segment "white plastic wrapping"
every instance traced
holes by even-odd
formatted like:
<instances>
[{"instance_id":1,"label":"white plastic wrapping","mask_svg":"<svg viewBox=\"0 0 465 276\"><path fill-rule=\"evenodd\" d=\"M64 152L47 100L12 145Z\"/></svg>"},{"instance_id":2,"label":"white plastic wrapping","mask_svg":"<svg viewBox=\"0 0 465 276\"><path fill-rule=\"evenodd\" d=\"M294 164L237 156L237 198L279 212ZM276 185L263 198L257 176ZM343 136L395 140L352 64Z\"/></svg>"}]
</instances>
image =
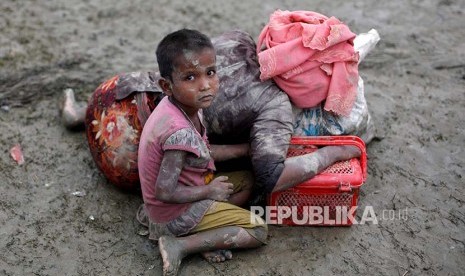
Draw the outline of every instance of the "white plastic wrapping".
<instances>
[{"instance_id":1,"label":"white plastic wrapping","mask_svg":"<svg viewBox=\"0 0 465 276\"><path fill-rule=\"evenodd\" d=\"M356 36L354 40L354 49L359 52L359 63L363 60L368 53L374 48L380 39L379 33L374 29L372 29L366 33L362 33Z\"/></svg>"}]
</instances>

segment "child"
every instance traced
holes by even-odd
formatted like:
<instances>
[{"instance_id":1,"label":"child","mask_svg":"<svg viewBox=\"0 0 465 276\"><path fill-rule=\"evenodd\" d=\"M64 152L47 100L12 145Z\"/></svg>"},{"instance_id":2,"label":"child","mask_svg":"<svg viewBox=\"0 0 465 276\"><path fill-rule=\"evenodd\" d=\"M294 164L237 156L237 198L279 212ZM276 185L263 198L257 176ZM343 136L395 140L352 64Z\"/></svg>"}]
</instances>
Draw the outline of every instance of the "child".
<instances>
[{"instance_id":1,"label":"child","mask_svg":"<svg viewBox=\"0 0 465 276\"><path fill-rule=\"evenodd\" d=\"M139 146L138 157L139 174L144 202L144 206L139 211L138 218L149 225L150 238L158 238L159 248L163 261L163 270L165 275L175 275L184 256L200 252L209 261L222 261L232 258L230 248L253 248L265 244L267 235L267 225L259 218L255 218L261 223L251 224L252 213L235 205L242 205L248 197L250 189L249 180L234 183L230 183L227 176L219 176L213 179L214 164L213 159L219 161L247 155L249 149L247 144L224 146L210 146L207 140L206 130L202 122L202 109L209 107L218 92L219 80L216 74L216 54L210 39L198 31L183 29L167 35L160 43L156 52L161 78L158 83L166 95L150 116L143 129Z\"/></svg>"}]
</instances>

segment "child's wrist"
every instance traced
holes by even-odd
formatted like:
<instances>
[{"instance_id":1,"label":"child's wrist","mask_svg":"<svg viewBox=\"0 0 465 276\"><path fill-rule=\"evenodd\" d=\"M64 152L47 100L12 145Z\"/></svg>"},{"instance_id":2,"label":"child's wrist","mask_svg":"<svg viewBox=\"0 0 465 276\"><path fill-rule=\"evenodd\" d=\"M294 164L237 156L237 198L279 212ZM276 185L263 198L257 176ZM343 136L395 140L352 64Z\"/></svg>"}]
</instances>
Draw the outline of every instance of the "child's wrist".
<instances>
[{"instance_id":1,"label":"child's wrist","mask_svg":"<svg viewBox=\"0 0 465 276\"><path fill-rule=\"evenodd\" d=\"M212 188L211 181L209 184L211 185L206 185L205 188L206 186L205 190L206 188L206 198L208 199L212 199L213 190Z\"/></svg>"}]
</instances>

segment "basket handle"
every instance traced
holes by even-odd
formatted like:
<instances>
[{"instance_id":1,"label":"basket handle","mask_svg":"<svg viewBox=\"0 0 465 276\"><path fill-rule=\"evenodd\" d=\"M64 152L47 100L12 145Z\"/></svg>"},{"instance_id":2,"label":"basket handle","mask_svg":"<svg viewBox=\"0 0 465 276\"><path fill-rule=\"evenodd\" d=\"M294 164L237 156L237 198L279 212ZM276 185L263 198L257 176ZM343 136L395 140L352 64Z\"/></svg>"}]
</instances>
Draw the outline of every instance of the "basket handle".
<instances>
[{"instance_id":1,"label":"basket handle","mask_svg":"<svg viewBox=\"0 0 465 276\"><path fill-rule=\"evenodd\" d=\"M326 146L335 145L350 145L355 146L359 148L361 152L360 160L361 166L362 171L363 181L365 181L367 177L367 159L366 146L364 141L360 137L351 135L346 135L342 136L291 136L291 144L306 145L321 145Z\"/></svg>"}]
</instances>

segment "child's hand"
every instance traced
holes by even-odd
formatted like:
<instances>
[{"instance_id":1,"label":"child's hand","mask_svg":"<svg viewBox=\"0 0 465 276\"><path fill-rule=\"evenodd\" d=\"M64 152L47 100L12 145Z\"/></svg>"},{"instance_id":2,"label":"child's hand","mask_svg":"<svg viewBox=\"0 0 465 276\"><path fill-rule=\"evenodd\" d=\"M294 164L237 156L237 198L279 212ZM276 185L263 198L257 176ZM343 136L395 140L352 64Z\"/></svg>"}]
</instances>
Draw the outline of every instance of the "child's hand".
<instances>
[{"instance_id":1,"label":"child's hand","mask_svg":"<svg viewBox=\"0 0 465 276\"><path fill-rule=\"evenodd\" d=\"M229 180L227 176L219 176L211 181L208 185L210 188L210 193L209 198L214 200L221 201L227 201L229 197L233 192L233 184L225 181Z\"/></svg>"}]
</instances>

